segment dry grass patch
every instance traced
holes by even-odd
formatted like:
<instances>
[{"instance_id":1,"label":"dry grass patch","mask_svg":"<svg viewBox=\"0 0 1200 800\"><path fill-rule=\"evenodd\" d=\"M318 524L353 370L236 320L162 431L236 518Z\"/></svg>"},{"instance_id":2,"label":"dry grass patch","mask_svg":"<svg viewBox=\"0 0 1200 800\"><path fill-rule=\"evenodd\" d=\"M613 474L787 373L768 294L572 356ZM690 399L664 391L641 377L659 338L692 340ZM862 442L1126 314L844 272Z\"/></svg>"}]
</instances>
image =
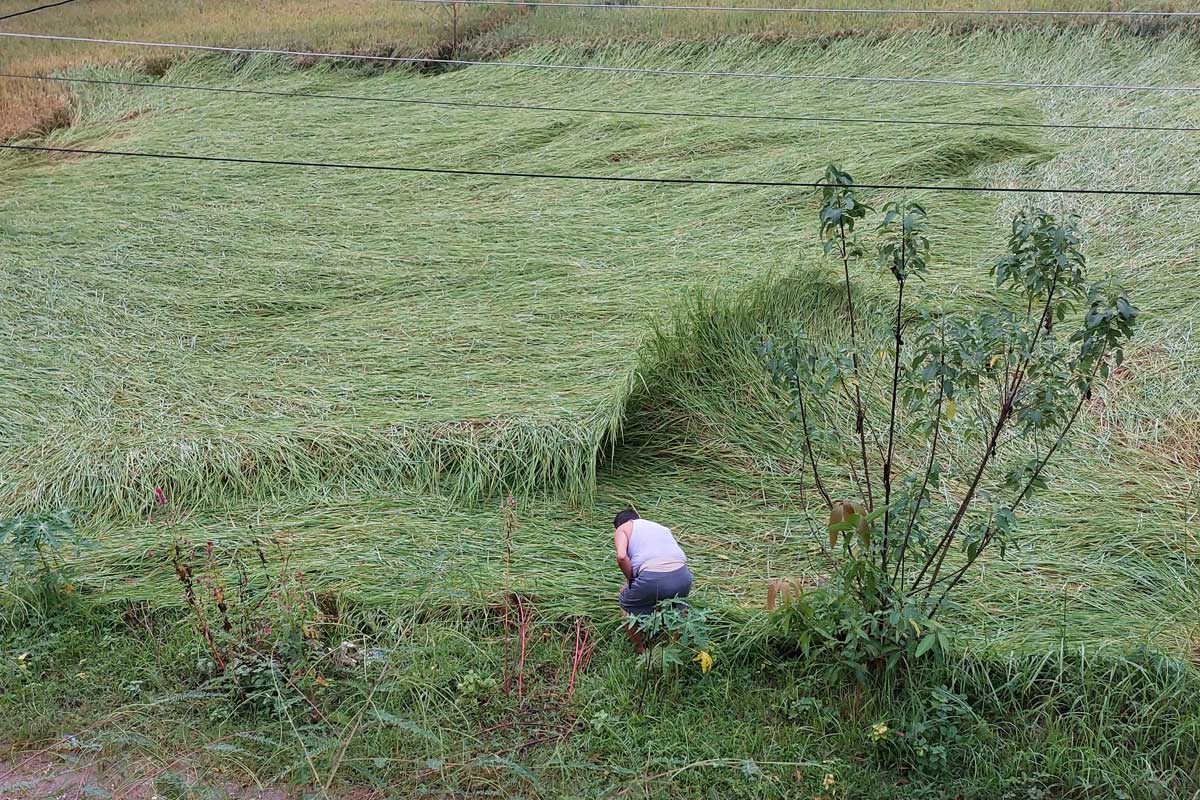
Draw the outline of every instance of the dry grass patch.
<instances>
[{"instance_id":1,"label":"dry grass patch","mask_svg":"<svg viewBox=\"0 0 1200 800\"><path fill-rule=\"evenodd\" d=\"M406 3L389 0L326 0L318 4L296 0L263 0L249 13L244 3L227 0L176 0L150 12L135 0L70 3L3 22L6 31L100 38L441 58L457 53L479 59L540 42L612 42L701 41L727 37L752 37L766 43L799 38L828 42L864 33L893 34L925 30L966 33L983 28L1029 27L1102 27L1154 36L1198 28L1195 22L1147 18L1128 19L856 14L793 14L564 8L554 9ZM135 63L148 73L160 73L176 56L137 47L7 39L0 57L0 70L21 74L54 74L85 64ZM60 87L32 85L25 81L0 78L1 141L42 133L71 123L70 94ZM1042 0L927 0L918 5L923 9L1017 10L1046 8ZM1172 11L1186 7L1171 0L1136 3L1131 0L1111 0L1104 10ZM1094 0L1065 0L1054 5L1058 11L1096 9ZM28 8L35 0L0 0L0 15ZM910 0L877 0L872 6L902 9L914 7ZM764 5L756 0L713 0L713 5ZM863 5L854 0L836 0L819 6L852 8ZM300 56L298 66L311 66L317 60Z\"/></svg>"},{"instance_id":2,"label":"dry grass patch","mask_svg":"<svg viewBox=\"0 0 1200 800\"><path fill-rule=\"evenodd\" d=\"M75 3L16 18L0 25L6 31L102 38L339 52L430 57L442 55L454 44L455 24L447 9L378 0L327 0L318 4L293 0L262 0L250 13L243 2L184 0L164 4L149 14L145 5L132 0ZM56 74L84 64L132 63L148 74L160 74L178 57L147 48L38 40L5 39L0 54L0 71L22 74ZM60 87L22 80L0 79L0 106L6 109L0 120L0 141L42 133L70 123L70 92ZM517 13L514 9L462 8L458 12L458 36L463 40ZM0 15L30 6L26 0L0 0Z\"/></svg>"}]
</instances>

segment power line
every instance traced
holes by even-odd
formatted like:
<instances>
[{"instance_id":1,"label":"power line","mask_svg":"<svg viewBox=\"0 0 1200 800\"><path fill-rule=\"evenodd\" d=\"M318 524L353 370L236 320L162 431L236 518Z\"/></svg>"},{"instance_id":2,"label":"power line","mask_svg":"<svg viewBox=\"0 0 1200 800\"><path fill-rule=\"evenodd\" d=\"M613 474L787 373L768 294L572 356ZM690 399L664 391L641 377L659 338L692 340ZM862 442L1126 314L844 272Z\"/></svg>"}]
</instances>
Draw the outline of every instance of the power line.
<instances>
[{"instance_id":1,"label":"power line","mask_svg":"<svg viewBox=\"0 0 1200 800\"><path fill-rule=\"evenodd\" d=\"M755 113L661 110L581 106L561 106L538 104L513 104L496 102L357 95L329 93L219 87L144 81L28 75L0 72L0 78L192 91L241 95L386 103L460 108L609 115L654 116L678 118L725 119L756 121L912 126L980 127L993 128L1088 130L1140 132L1200 132L1200 126L1164 126L1073 123L1006 122L979 120L958 121L897 118L811 116Z\"/></svg>"},{"instance_id":2,"label":"power line","mask_svg":"<svg viewBox=\"0 0 1200 800\"><path fill-rule=\"evenodd\" d=\"M524 2L520 0L393 0L397 2L448 6L455 5L507 6L539 8L573 8L615 10L640 10L774 13L787 13L807 15L831 14L864 15L931 15L954 16L1044 16L1067 17L1134 18L1142 17L1200 18L1200 12L1183 11L1145 11L1065 10L1043 9L1030 10L1012 9L991 10L983 9L934 9L801 7L696 5L664 5L660 4L589 2Z\"/></svg>"},{"instance_id":3,"label":"power line","mask_svg":"<svg viewBox=\"0 0 1200 800\"><path fill-rule=\"evenodd\" d=\"M58 0L58 2L51 2L21 11L7 14L0 17L0 21L2 21L43 10L49 8L63 5L76 1L74 0Z\"/></svg>"},{"instance_id":4,"label":"power line","mask_svg":"<svg viewBox=\"0 0 1200 800\"><path fill-rule=\"evenodd\" d=\"M32 145L0 144L0 149L83 155L98 155L184 161L352 170L490 177L679 185L705 185L750 187L825 188L828 184L816 182L626 176L611 176L402 166L396 165L290 160L128 151L100 150ZM1018 187L865 183L855 183L859 189L929 191L981 193L1054 194L1141 196L1200 198L1200 190L1161 190L1082 188Z\"/></svg>"},{"instance_id":5,"label":"power line","mask_svg":"<svg viewBox=\"0 0 1200 800\"><path fill-rule=\"evenodd\" d=\"M390 56L293 50L125 40L9 32L0 31L2 37L112 45L149 47L256 55L274 55L305 58L324 58L428 65L435 64L526 69L541 69L596 73L649 75L669 77L688 77L816 81L827 83L846 82L963 86L1014 89L1113 90L1200 93L1200 86L1026 82L938 78L764 73L623 67L596 65L574 65L401 56Z\"/></svg>"}]
</instances>

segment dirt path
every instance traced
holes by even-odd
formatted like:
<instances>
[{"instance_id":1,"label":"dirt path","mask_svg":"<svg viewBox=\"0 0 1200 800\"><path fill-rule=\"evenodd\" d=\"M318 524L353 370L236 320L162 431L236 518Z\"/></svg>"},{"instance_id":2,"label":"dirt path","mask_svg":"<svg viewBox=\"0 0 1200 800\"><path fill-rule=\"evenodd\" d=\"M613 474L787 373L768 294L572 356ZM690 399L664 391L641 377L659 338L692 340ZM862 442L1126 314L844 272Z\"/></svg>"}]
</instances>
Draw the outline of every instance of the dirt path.
<instances>
[{"instance_id":1,"label":"dirt path","mask_svg":"<svg viewBox=\"0 0 1200 800\"><path fill-rule=\"evenodd\" d=\"M0 797L4 800L159 800L154 777L159 771L151 763L104 766L99 759L83 754L68 754L51 751L18 751L0 744ZM302 794L275 787L259 788L237 785L222 777L210 782L198 774L184 774L189 783L204 785L205 796L230 800L297 800Z\"/></svg>"}]
</instances>

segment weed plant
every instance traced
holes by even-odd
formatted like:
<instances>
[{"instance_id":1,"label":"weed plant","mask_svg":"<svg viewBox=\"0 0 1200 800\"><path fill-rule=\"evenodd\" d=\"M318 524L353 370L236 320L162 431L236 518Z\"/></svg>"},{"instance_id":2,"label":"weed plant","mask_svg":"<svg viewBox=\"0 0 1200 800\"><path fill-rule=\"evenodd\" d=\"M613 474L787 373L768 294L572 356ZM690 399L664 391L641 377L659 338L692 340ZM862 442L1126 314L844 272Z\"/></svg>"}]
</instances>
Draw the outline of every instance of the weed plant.
<instances>
[{"instance_id":1,"label":"weed plant","mask_svg":"<svg viewBox=\"0 0 1200 800\"><path fill-rule=\"evenodd\" d=\"M638 691L638 666L615 625L596 631L603 642L570 700L565 693L571 632L565 625L539 625L530 650L530 683L524 701L498 690L504 646L501 629L476 617L421 622L411 615L373 623L352 612L340 619L331 639L352 641L372 656L340 668L313 661L311 705L245 706L231 715L232 697L194 667L206 645L185 616L77 604L71 613L0 633L0 736L23 747L8 760L36 759L38 750L102 770L81 784L92 793L129 791L138 786L181 787L198 794L240 786L295 785L334 797L387 785L392 792L552 796L633 793L654 797L717 793L728 797L771 798L804 795L917 798L957 793L979 798L1092 797L1169 798L1196 792L1199 722L1192 699L1198 688L1196 671L1156 655L1061 649L1021 656L965 651L861 684L835 661L783 659L770 638L742 651L715 633L721 659L706 673L696 663L648 692Z\"/></svg>"}]
</instances>

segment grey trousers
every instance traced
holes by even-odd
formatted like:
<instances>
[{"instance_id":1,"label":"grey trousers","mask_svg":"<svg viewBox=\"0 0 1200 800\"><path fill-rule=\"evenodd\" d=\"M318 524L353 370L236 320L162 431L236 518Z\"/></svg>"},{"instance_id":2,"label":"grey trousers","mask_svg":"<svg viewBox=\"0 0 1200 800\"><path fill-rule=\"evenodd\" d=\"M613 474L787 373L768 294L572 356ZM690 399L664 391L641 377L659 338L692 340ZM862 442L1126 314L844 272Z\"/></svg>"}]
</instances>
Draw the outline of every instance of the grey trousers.
<instances>
[{"instance_id":1,"label":"grey trousers","mask_svg":"<svg viewBox=\"0 0 1200 800\"><path fill-rule=\"evenodd\" d=\"M687 597L692 586L693 576L688 567L684 566L676 570L664 573L650 572L642 572L635 576L633 582L620 592L619 604L626 613L637 615L645 615L653 612L658 601L666 599Z\"/></svg>"}]
</instances>

